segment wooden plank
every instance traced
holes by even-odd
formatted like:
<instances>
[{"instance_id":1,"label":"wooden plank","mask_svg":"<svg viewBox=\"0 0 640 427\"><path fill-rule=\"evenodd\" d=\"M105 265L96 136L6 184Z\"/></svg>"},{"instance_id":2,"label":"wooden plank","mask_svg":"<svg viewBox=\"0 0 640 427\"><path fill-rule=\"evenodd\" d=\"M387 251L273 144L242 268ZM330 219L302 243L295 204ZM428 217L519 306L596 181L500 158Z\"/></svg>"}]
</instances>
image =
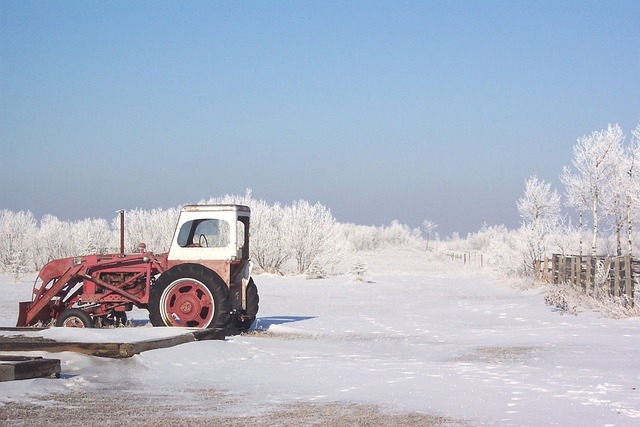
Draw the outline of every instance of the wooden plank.
<instances>
[{"instance_id":1,"label":"wooden plank","mask_svg":"<svg viewBox=\"0 0 640 427\"><path fill-rule=\"evenodd\" d=\"M18 362L15 366L15 379L17 380L35 378L46 377L54 375L59 375L61 371L61 363L59 359L46 359L38 359L22 362Z\"/></svg>"},{"instance_id":2,"label":"wooden plank","mask_svg":"<svg viewBox=\"0 0 640 427\"><path fill-rule=\"evenodd\" d=\"M0 362L0 382L11 381L15 380L15 368L13 364L1 364Z\"/></svg>"},{"instance_id":3,"label":"wooden plank","mask_svg":"<svg viewBox=\"0 0 640 427\"><path fill-rule=\"evenodd\" d=\"M8 356L0 355L0 381L7 381L36 378L58 376L61 371L61 364L59 359L50 359L39 357Z\"/></svg>"},{"instance_id":4,"label":"wooden plank","mask_svg":"<svg viewBox=\"0 0 640 427\"><path fill-rule=\"evenodd\" d=\"M191 333L163 339L148 340L131 343L126 343L120 344L119 351L119 357L123 358L130 357L136 354L146 351L171 347L178 345L196 341L195 336Z\"/></svg>"},{"instance_id":5,"label":"wooden plank","mask_svg":"<svg viewBox=\"0 0 640 427\"><path fill-rule=\"evenodd\" d=\"M10 337L0 337L0 351L36 351L59 352L70 351L94 356L112 358L128 358L145 351L166 348L198 340L225 339L225 329L215 328L217 329L204 329L166 338L145 340L129 343L105 343L71 342L46 341L39 338L29 339L22 336L17 340Z\"/></svg>"},{"instance_id":6,"label":"wooden plank","mask_svg":"<svg viewBox=\"0 0 640 427\"><path fill-rule=\"evenodd\" d=\"M115 343L88 343L66 342L40 341L42 340L26 341L21 341L17 342L13 341L0 340L0 351L36 351L59 352L69 351L103 357L119 357L119 344Z\"/></svg>"}]
</instances>

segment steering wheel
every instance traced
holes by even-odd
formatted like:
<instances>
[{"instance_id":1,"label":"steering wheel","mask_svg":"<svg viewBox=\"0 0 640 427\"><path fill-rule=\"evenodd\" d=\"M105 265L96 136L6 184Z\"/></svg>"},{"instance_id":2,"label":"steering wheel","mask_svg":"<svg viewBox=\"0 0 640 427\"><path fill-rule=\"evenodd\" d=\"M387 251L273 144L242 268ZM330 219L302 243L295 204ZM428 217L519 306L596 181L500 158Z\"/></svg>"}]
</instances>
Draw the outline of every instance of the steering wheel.
<instances>
[{"instance_id":1,"label":"steering wheel","mask_svg":"<svg viewBox=\"0 0 640 427\"><path fill-rule=\"evenodd\" d=\"M204 234L200 234L199 239L199 246L202 247L208 247L208 244L206 236ZM204 241L204 245L203 243Z\"/></svg>"}]
</instances>

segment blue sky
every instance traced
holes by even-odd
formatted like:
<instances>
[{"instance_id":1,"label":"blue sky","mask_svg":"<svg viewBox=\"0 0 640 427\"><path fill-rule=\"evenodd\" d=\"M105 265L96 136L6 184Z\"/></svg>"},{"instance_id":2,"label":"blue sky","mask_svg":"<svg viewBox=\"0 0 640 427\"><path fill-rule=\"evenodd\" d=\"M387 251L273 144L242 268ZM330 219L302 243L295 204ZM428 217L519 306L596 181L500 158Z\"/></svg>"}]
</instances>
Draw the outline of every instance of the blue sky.
<instances>
[{"instance_id":1,"label":"blue sky","mask_svg":"<svg viewBox=\"0 0 640 427\"><path fill-rule=\"evenodd\" d=\"M640 1L298 1L189 1L185 2L143 1L4 1L0 5L0 209L31 210L37 218L50 213L62 219L113 218L117 209L169 207L252 188L254 197L284 204L300 199L326 204L339 221L368 225L388 224L394 219L417 228L425 218L436 222L442 235L477 231L483 223L519 226L516 202L523 192L525 179L533 173L557 186L562 166L569 163L576 138L618 122L627 134L640 122Z\"/></svg>"}]
</instances>

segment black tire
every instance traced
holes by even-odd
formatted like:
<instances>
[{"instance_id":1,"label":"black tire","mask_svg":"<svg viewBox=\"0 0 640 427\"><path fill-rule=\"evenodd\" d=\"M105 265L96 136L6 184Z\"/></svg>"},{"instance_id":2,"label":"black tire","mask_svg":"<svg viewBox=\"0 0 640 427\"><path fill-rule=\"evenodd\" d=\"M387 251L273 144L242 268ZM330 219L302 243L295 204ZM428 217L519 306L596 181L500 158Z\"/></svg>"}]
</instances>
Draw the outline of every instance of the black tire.
<instances>
[{"instance_id":1,"label":"black tire","mask_svg":"<svg viewBox=\"0 0 640 427\"><path fill-rule=\"evenodd\" d=\"M246 291L246 309L244 319L240 318L236 321L235 328L240 332L244 332L248 331L255 320L259 309L259 296L257 288L252 278L250 278Z\"/></svg>"},{"instance_id":2,"label":"black tire","mask_svg":"<svg viewBox=\"0 0 640 427\"><path fill-rule=\"evenodd\" d=\"M225 328L229 322L230 312L229 290L226 284L215 272L199 264L186 263L177 265L161 274L151 289L148 307L150 323L155 326L175 326L205 328Z\"/></svg>"},{"instance_id":3,"label":"black tire","mask_svg":"<svg viewBox=\"0 0 640 427\"><path fill-rule=\"evenodd\" d=\"M55 325L58 327L69 327L90 328L94 328L94 323L92 317L86 312L80 309L72 308L63 311L56 320Z\"/></svg>"}]
</instances>

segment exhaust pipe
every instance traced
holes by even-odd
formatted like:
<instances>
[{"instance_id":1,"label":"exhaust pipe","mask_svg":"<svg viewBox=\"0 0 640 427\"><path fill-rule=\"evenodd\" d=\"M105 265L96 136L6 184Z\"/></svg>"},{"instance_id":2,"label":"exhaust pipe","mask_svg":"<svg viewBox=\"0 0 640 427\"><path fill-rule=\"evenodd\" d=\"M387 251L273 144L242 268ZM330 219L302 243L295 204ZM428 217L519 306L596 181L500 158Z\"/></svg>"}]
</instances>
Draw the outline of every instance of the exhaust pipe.
<instances>
[{"instance_id":1,"label":"exhaust pipe","mask_svg":"<svg viewBox=\"0 0 640 427\"><path fill-rule=\"evenodd\" d=\"M120 254L124 256L124 231L125 211L123 210L119 210L120 218Z\"/></svg>"}]
</instances>

